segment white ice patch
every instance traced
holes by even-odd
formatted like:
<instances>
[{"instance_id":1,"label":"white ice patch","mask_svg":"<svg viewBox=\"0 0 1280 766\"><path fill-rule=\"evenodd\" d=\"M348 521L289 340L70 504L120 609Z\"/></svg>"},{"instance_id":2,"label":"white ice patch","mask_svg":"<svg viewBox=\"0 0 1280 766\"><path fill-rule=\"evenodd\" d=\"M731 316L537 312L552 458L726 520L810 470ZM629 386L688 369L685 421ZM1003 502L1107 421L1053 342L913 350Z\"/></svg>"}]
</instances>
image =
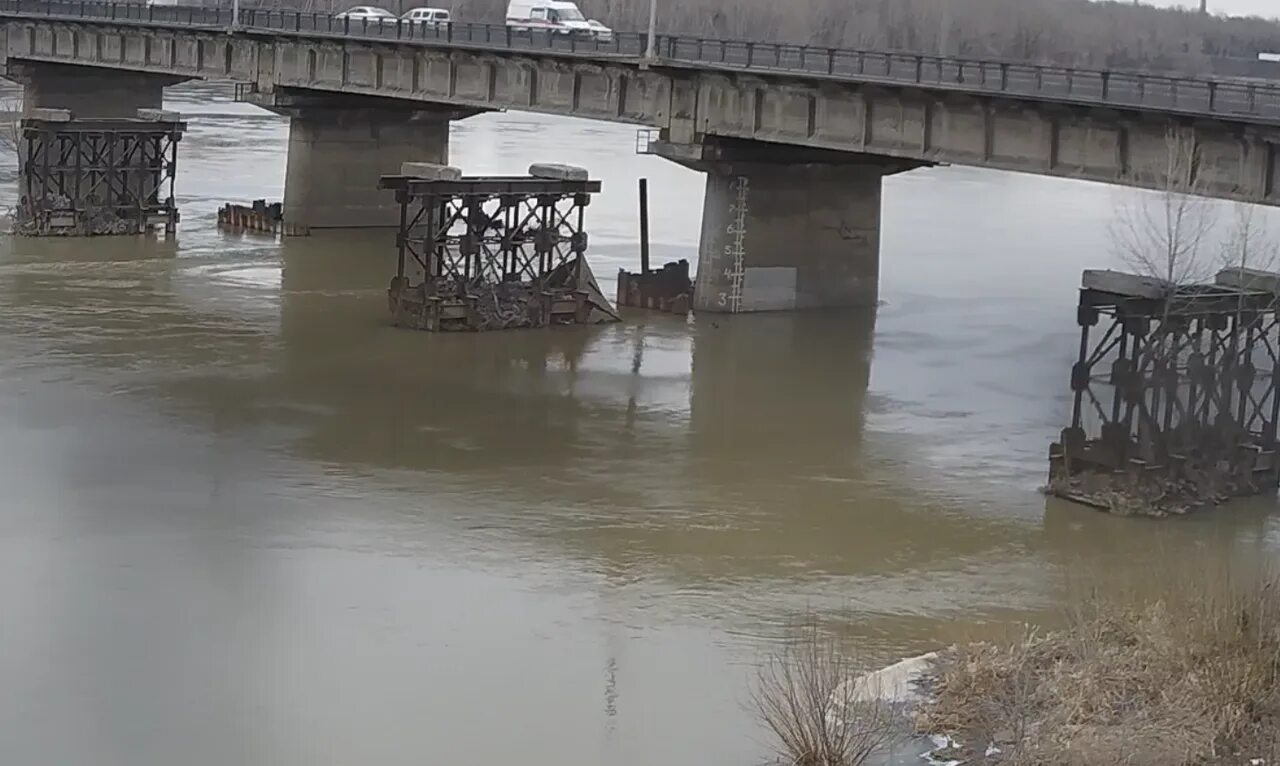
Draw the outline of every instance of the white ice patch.
<instances>
[{"instance_id":1,"label":"white ice patch","mask_svg":"<svg viewBox=\"0 0 1280 766\"><path fill-rule=\"evenodd\" d=\"M852 702L882 701L891 703L912 705L921 702L923 698L919 690L919 682L929 674L938 655L935 651L926 654L906 659L842 684L833 695L835 700L848 700ZM846 684L853 684L852 690L846 689Z\"/></svg>"},{"instance_id":2,"label":"white ice patch","mask_svg":"<svg viewBox=\"0 0 1280 766\"><path fill-rule=\"evenodd\" d=\"M934 746L934 749L924 754L923 758L925 762L931 766L961 766L962 761L958 760L944 760L935 756L936 752L953 749L959 747L959 743L946 735L930 735L929 739Z\"/></svg>"}]
</instances>

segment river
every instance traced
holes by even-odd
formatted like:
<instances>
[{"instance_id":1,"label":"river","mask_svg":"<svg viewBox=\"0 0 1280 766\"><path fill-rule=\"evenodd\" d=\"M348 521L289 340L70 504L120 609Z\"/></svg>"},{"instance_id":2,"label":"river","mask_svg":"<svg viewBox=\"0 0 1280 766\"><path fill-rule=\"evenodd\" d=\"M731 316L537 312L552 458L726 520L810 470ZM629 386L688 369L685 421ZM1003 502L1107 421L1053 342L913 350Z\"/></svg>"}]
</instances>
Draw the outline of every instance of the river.
<instances>
[{"instance_id":1,"label":"river","mask_svg":"<svg viewBox=\"0 0 1280 766\"><path fill-rule=\"evenodd\" d=\"M292 764L757 765L769 752L747 702L753 670L801 620L816 619L845 638L868 667L963 640L1007 636L1021 621L1053 621L1069 570L1121 577L1199 551L1224 557L1274 548L1280 539L1270 498L1164 523L1110 517L1042 497L1048 445L1068 418L1067 381L1076 343L1074 302L1081 269L1113 265L1107 231L1119 191L1086 183L960 168L920 170L885 181L881 305L876 312L681 318L636 314L616 326L470 335L432 335L389 327L384 292L395 265L391 234L342 234L277 241L217 232L214 212L223 201L281 197L288 124L232 99L226 86L171 87L166 106L188 115L178 183L183 222L175 239L0 239L0 760L16 764ZM635 268L635 179L650 178L656 261L696 256L702 185L696 173L634 152L635 132L627 127L513 113L478 116L453 126L452 161L469 173L521 173L533 160L585 165L605 188L588 210L594 268L610 294L618 267ZM13 204L12 169L5 166L0 203Z\"/></svg>"}]
</instances>

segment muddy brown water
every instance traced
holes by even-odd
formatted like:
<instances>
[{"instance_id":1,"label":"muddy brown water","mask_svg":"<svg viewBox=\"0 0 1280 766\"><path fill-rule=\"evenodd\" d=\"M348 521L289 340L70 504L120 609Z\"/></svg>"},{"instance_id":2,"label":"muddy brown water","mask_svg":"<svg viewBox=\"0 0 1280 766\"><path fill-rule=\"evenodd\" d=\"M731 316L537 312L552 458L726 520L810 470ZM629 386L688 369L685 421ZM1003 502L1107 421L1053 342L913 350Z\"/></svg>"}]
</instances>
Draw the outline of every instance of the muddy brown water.
<instances>
[{"instance_id":1,"label":"muddy brown water","mask_svg":"<svg viewBox=\"0 0 1280 766\"><path fill-rule=\"evenodd\" d=\"M1074 295L1081 268L1110 265L1106 229L1116 192L1084 183L953 168L919 171L888 180L884 201L883 304L878 311L693 319L635 314L622 326L443 337L388 327L383 290L394 266L390 235L346 234L277 242L215 231L219 203L281 195L287 125L232 100L225 86L172 88L166 105L190 116L180 156L181 230L175 239L0 240L0 759L7 763L108 764L757 764L769 753L745 703L752 668L808 614L841 633L871 666L968 638L1006 636L1020 621L1053 619L1068 568L1120 578L1196 551L1226 558L1277 546L1274 502L1261 500L1166 524L1112 518L1041 497L1048 444L1067 417L1066 381L1075 346ZM626 127L503 113L456 124L453 159L468 172L520 173L532 160L583 164L605 183L589 214L596 270L610 291L614 272L635 265L635 178L651 178L656 260L695 256L702 186L696 174L632 152L634 133ZM11 205L11 172L0 183Z\"/></svg>"}]
</instances>

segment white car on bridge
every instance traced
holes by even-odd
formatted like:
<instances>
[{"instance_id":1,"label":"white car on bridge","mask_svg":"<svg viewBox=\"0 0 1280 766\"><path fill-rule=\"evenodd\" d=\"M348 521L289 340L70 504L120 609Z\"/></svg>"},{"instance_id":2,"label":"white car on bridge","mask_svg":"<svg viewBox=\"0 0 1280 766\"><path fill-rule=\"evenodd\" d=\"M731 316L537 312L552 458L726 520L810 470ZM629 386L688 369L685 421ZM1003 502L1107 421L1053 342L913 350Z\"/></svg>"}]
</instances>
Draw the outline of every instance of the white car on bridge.
<instances>
[{"instance_id":1,"label":"white car on bridge","mask_svg":"<svg viewBox=\"0 0 1280 766\"><path fill-rule=\"evenodd\" d=\"M370 26L381 24L396 24L399 20L394 14L383 8L372 6L356 6L335 15L336 19L344 21L348 20L354 25L366 24Z\"/></svg>"}]
</instances>

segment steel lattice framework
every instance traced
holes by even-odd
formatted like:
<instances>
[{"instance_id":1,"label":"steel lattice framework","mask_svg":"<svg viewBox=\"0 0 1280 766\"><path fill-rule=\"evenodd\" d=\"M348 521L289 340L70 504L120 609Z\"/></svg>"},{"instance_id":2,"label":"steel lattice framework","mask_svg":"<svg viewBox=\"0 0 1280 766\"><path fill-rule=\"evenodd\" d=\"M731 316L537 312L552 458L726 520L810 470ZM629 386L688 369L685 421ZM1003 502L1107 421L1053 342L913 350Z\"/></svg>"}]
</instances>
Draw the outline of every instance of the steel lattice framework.
<instances>
[{"instance_id":1,"label":"steel lattice framework","mask_svg":"<svg viewBox=\"0 0 1280 766\"><path fill-rule=\"evenodd\" d=\"M426 274L426 281L461 295L468 285L519 281L545 283L577 262L588 246L583 217L592 193L600 191L599 181L564 181L523 177L462 179L457 181L432 181L394 177L384 180L384 188L395 188L401 207L398 276L404 276L408 258L416 262Z\"/></svg>"},{"instance_id":2,"label":"steel lattice framework","mask_svg":"<svg viewBox=\"0 0 1280 766\"><path fill-rule=\"evenodd\" d=\"M84 234L139 233L157 225L172 233L179 218L174 196L178 144L186 123L121 119L79 120L62 121L23 119L20 138L22 195L19 206L19 229L32 234L78 233Z\"/></svg>"},{"instance_id":3,"label":"steel lattice framework","mask_svg":"<svg viewBox=\"0 0 1280 766\"><path fill-rule=\"evenodd\" d=\"M585 210L600 187L600 181L551 179L534 177L482 177L447 180L429 180L406 176L385 176L380 183L381 188L395 190L400 208L397 278L393 283L392 310L398 315L408 299L421 304L422 320L408 323L440 330L453 319L471 329L541 325L556 321L556 315L572 317L566 321L587 321L582 288L588 237L585 227ZM483 316L478 307L489 301L489 313L503 316Z\"/></svg>"},{"instance_id":4,"label":"steel lattice framework","mask_svg":"<svg viewBox=\"0 0 1280 766\"><path fill-rule=\"evenodd\" d=\"M1182 287L1167 298L1144 297L1082 288L1078 310L1081 348L1070 379L1073 394L1072 421L1051 450L1051 480L1086 473L1162 472L1176 482L1208 467L1231 476L1232 494L1248 494L1276 487L1280 477L1276 460L1277 424L1280 419L1280 318L1277 295L1270 290L1235 287L1220 275L1219 284Z\"/></svg>"}]
</instances>

